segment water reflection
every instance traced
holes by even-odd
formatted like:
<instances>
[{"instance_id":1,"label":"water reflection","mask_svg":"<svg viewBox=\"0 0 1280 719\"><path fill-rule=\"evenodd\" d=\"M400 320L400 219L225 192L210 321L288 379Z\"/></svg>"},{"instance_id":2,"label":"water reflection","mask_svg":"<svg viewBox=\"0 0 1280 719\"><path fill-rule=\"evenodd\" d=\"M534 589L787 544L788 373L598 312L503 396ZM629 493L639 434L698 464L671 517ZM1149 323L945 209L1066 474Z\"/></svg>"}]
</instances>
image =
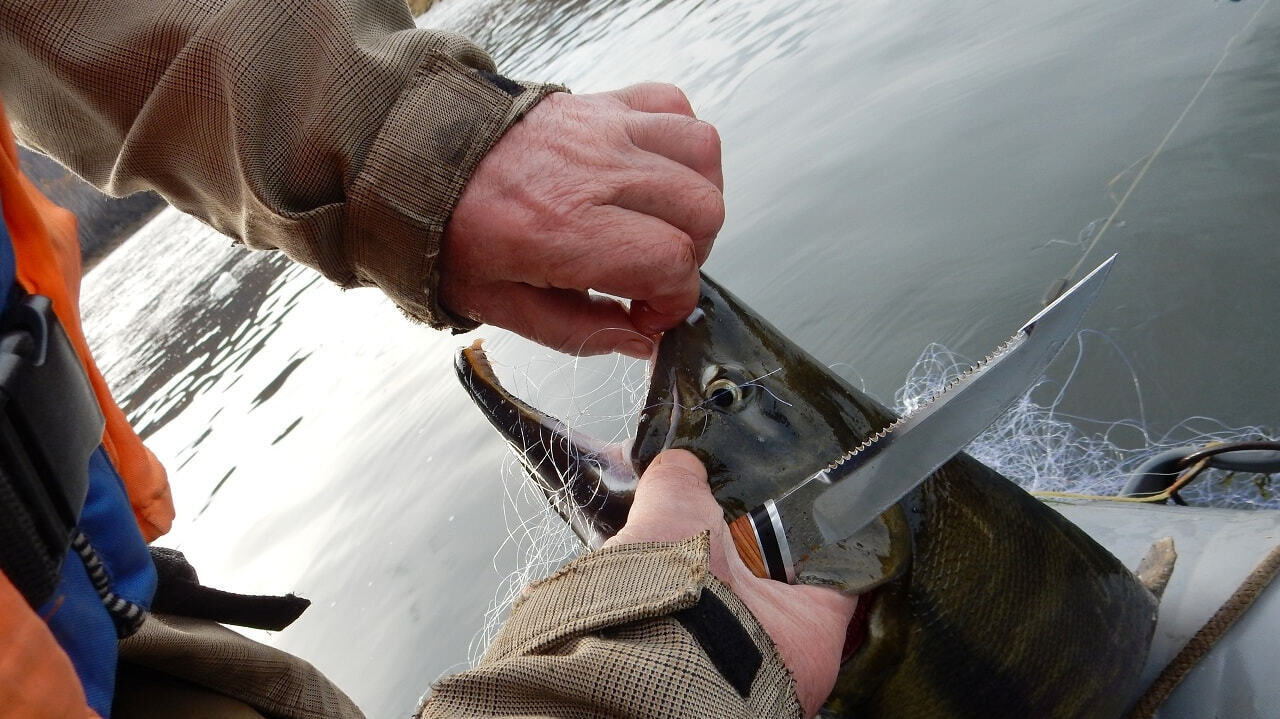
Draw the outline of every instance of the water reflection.
<instances>
[{"instance_id":1,"label":"water reflection","mask_svg":"<svg viewBox=\"0 0 1280 719\"><path fill-rule=\"evenodd\" d=\"M463 341L410 324L376 290L339 291L306 269L286 267L273 255L243 252L196 221L169 210L85 277L85 327L109 381L170 471L178 513L174 529L160 543L181 548L211 585L253 593L296 591L317 603L292 630L266 639L302 654L325 669L375 717L405 712L435 676L464 660L503 570L490 570L507 534L500 469L502 450L452 379L452 351ZM528 358L547 355L500 336L492 344ZM381 666L372 675L358 667Z\"/></svg>"},{"instance_id":2,"label":"water reflection","mask_svg":"<svg viewBox=\"0 0 1280 719\"><path fill-rule=\"evenodd\" d=\"M103 263L86 286L84 300L85 323L103 370L109 376L118 401L144 440L184 411L196 397L227 379L231 385L239 378L235 375L266 345L315 276L284 291L289 279L303 272L278 253L251 253L228 247L227 239L170 211L140 230L130 243L155 253L156 262L140 263L124 252ZM142 296L160 290L132 313L121 298ZM279 387L273 381L254 404L266 399ZM288 367L277 381L281 383L305 356ZM151 281L160 275L159 288Z\"/></svg>"},{"instance_id":3,"label":"water reflection","mask_svg":"<svg viewBox=\"0 0 1280 719\"><path fill-rule=\"evenodd\" d=\"M848 14L849 5L833 0L795 4L771 2L728 3L711 0L621 0L617 2L481 0L443 3L419 20L420 24L461 29L491 52L507 75L570 83L577 92L608 90L642 80L680 81L701 113L728 102L740 84L758 70L797 54L826 24Z\"/></svg>"}]
</instances>

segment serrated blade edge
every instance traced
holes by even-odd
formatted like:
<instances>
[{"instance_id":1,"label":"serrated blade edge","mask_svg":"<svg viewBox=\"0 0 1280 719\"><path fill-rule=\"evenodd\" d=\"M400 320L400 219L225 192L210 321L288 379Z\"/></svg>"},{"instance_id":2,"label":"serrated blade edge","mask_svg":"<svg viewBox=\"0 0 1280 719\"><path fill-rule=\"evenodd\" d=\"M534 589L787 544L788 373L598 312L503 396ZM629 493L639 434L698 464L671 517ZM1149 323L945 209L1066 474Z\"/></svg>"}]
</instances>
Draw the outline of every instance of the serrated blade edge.
<instances>
[{"instance_id":1,"label":"serrated blade edge","mask_svg":"<svg viewBox=\"0 0 1280 719\"><path fill-rule=\"evenodd\" d=\"M810 516L822 539L804 530L805 537L794 537L790 527L786 533L796 547L845 540L880 515L976 437L1034 384L1076 329L1096 297L1114 259L1114 255L1057 299L1030 319L1013 336L907 416L897 420L777 500L777 505L786 517Z\"/></svg>"},{"instance_id":2,"label":"serrated blade edge","mask_svg":"<svg viewBox=\"0 0 1280 719\"><path fill-rule=\"evenodd\" d=\"M864 440L861 444L849 450L827 465L825 471L829 473L838 472L841 466L852 460L858 455L865 453L874 445L913 421L922 415L927 414L935 403L944 402L947 393L968 381L972 376L998 361L1026 339L1025 331L1019 330L981 359L956 376L948 380L945 384L910 411L896 419Z\"/></svg>"}]
</instances>

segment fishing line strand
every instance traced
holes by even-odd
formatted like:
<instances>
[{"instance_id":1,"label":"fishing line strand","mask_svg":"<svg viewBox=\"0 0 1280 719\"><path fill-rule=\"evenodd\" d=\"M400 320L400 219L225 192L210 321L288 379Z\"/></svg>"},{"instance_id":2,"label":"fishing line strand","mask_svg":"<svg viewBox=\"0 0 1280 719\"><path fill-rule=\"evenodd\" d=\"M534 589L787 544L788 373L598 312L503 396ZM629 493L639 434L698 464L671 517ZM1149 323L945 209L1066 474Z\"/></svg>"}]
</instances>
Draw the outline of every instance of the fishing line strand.
<instances>
[{"instance_id":1,"label":"fishing line strand","mask_svg":"<svg viewBox=\"0 0 1280 719\"><path fill-rule=\"evenodd\" d=\"M1229 38L1219 59L1157 146L1147 157L1145 162L1100 229L1093 237L1079 259L1061 280L1057 281L1046 296L1044 304L1047 305L1059 296L1080 270L1088 256L1111 225L1149 169L1217 73L1229 55L1236 40L1252 26L1260 14L1269 4L1271 0L1264 0L1242 28Z\"/></svg>"}]
</instances>

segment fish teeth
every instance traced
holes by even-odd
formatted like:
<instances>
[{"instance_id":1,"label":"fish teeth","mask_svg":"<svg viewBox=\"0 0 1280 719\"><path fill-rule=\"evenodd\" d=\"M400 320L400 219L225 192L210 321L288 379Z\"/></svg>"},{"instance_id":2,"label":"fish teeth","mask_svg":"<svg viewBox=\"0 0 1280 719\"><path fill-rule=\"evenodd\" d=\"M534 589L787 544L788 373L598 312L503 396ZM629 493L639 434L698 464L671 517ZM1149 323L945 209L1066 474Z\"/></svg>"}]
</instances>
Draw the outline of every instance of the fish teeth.
<instances>
[{"instance_id":1,"label":"fish teeth","mask_svg":"<svg viewBox=\"0 0 1280 719\"><path fill-rule=\"evenodd\" d=\"M1011 336L995 348L982 359L968 368L959 375L951 379L925 401L919 404L911 411L896 419L863 441L859 445L843 454L826 467L826 471L831 472L883 439L907 421L936 402L949 391L961 384L978 371L1009 351L1014 344L1018 342L1023 333L1021 331Z\"/></svg>"}]
</instances>

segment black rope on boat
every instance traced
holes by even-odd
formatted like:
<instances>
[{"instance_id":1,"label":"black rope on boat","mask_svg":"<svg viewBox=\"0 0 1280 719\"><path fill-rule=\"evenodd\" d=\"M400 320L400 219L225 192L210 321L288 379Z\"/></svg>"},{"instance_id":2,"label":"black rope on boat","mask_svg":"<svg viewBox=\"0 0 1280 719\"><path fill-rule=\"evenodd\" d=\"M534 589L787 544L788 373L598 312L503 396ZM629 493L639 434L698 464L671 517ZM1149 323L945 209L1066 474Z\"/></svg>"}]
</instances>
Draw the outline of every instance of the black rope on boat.
<instances>
[{"instance_id":1,"label":"black rope on boat","mask_svg":"<svg viewBox=\"0 0 1280 719\"><path fill-rule=\"evenodd\" d=\"M1211 458L1209 467L1226 470L1261 473L1267 474L1280 472L1280 441L1241 441L1206 447L1184 458L1182 462L1183 466L1189 466L1203 458Z\"/></svg>"},{"instance_id":2,"label":"black rope on boat","mask_svg":"<svg viewBox=\"0 0 1280 719\"><path fill-rule=\"evenodd\" d=\"M1131 497L1148 496L1162 493L1181 480L1186 471L1204 461L1206 468L1258 474L1271 474L1280 473L1280 442L1268 440L1251 440L1203 446L1189 446L1167 450L1150 458L1139 467L1121 492L1121 496ZM1184 504L1176 494L1171 499L1180 504Z\"/></svg>"}]
</instances>

